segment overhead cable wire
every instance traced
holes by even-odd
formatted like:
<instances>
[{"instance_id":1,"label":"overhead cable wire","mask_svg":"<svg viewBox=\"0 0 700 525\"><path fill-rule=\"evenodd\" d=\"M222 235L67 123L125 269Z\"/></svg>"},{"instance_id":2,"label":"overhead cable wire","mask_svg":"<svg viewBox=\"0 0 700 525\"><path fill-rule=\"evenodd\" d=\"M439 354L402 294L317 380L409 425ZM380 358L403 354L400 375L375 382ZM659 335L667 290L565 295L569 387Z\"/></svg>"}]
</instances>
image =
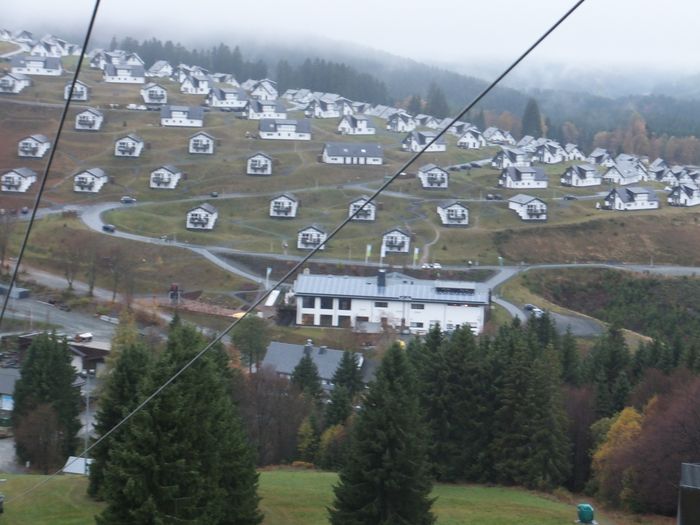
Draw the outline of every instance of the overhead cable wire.
<instances>
[{"instance_id":1,"label":"overhead cable wire","mask_svg":"<svg viewBox=\"0 0 700 525\"><path fill-rule=\"evenodd\" d=\"M8 288L5 294L0 312L0 326L4 318L10 296L18 275L20 267L36 217L39 205L47 183L49 173L56 153L71 101L76 83L79 75L86 52L87 47L94 25L100 2L100 0L95 0L95 3L74 74L70 84L68 95L61 114L55 139L50 151L48 160L46 164L39 188L20 249Z\"/></svg>"},{"instance_id":2,"label":"overhead cable wire","mask_svg":"<svg viewBox=\"0 0 700 525\"><path fill-rule=\"evenodd\" d=\"M245 315L230 324L201 350L117 423L65 466L64 468L84 457L94 448L124 425L136 414L144 408L181 375L217 344L251 312L266 300L271 293L276 290L292 276L332 239L359 213L370 203L375 199L410 166L419 158L456 123L477 104L556 29L586 1L579 0L569 9L495 79L485 88L452 119L449 124L439 131L421 150L417 152L406 162L369 197L363 205L359 207L344 220L327 236L325 241L314 248L296 264L278 281L250 306ZM27 495L60 474L63 468L48 476L36 484L10 499L6 500L6 504Z\"/></svg>"}]
</instances>

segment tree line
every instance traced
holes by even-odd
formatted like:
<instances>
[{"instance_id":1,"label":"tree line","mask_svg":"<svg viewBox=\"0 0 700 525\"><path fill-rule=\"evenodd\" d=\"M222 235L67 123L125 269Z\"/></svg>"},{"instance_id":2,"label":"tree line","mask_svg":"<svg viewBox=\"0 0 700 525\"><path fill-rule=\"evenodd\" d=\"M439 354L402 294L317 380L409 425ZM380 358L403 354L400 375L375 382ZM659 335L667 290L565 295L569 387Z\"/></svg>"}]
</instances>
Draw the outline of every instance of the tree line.
<instances>
[{"instance_id":1,"label":"tree line","mask_svg":"<svg viewBox=\"0 0 700 525\"><path fill-rule=\"evenodd\" d=\"M289 378L258 366L245 373L231 350L217 345L134 417L93 449L89 494L107 503L98 523L151 523L154 516L187 521L205 515L209 523L260 523L255 466L298 462L340 472L329 514L332 523L433 523L431 489L434 482L494 483L549 490L562 486L577 492L583 490L634 511L673 513L680 461L694 460L700 452L700 416L695 405L700 378L682 362L668 367L658 353L630 350L621 331L614 325L583 353L570 333L559 335L547 315L523 325L517 319L493 336L476 337L465 327L448 334L435 327L424 337L412 340L405 350L395 344L385 352L373 382L363 385L355 353L344 353L330 389L324 387L311 354L304 354ZM14 419L18 432L17 453L43 471L60 465L76 448L78 402L66 342L46 334L34 340L17 386ZM174 318L165 344L147 346L127 319L118 327L96 417L98 437L105 434L207 343L202 333ZM663 490L654 490L656 480L665 480ZM262 357L251 354L245 359L257 361Z\"/></svg>"}]
</instances>

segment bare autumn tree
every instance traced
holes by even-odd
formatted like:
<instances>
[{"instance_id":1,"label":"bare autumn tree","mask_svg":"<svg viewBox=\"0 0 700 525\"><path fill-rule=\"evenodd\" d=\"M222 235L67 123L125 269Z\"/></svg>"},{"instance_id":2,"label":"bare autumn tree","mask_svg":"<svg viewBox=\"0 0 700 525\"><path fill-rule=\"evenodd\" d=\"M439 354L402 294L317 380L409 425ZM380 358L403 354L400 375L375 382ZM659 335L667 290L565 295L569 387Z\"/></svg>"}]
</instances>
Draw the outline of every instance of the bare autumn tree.
<instances>
[{"instance_id":1,"label":"bare autumn tree","mask_svg":"<svg viewBox=\"0 0 700 525\"><path fill-rule=\"evenodd\" d=\"M695 378L690 384L682 384L676 387L673 393L660 396L651 401L642 427L642 431L630 456L630 462L632 478L630 482L635 501L641 506L640 510L671 515L675 513L678 495L678 486L681 462L697 462L700 455L700 378Z\"/></svg>"},{"instance_id":2,"label":"bare autumn tree","mask_svg":"<svg viewBox=\"0 0 700 525\"><path fill-rule=\"evenodd\" d=\"M122 283L125 279L131 267L131 260L127 254L121 246L116 245L110 247L107 251L103 259L104 265L106 272L110 279L112 295L112 303L116 300L117 294Z\"/></svg>"},{"instance_id":3,"label":"bare autumn tree","mask_svg":"<svg viewBox=\"0 0 700 525\"><path fill-rule=\"evenodd\" d=\"M86 237L74 233L74 232L60 239L59 246L57 250L57 261L67 281L69 290L73 288L73 283L79 273L85 261L88 241Z\"/></svg>"},{"instance_id":4,"label":"bare autumn tree","mask_svg":"<svg viewBox=\"0 0 700 525\"><path fill-rule=\"evenodd\" d=\"M248 375L238 395L241 414L251 443L255 443L259 465L276 464L294 457L297 446L297 431L303 420L309 415L311 408L309 403L291 383L287 378L279 376L271 369L264 368Z\"/></svg>"},{"instance_id":5,"label":"bare autumn tree","mask_svg":"<svg viewBox=\"0 0 700 525\"><path fill-rule=\"evenodd\" d=\"M95 285L99 269L99 256L101 248L100 238L97 236L89 236L85 252L85 274L88 286L88 295L92 297Z\"/></svg>"},{"instance_id":6,"label":"bare autumn tree","mask_svg":"<svg viewBox=\"0 0 700 525\"><path fill-rule=\"evenodd\" d=\"M63 455L62 451L63 441L63 430L60 425L56 411L49 403L39 405L30 412L20 419L14 430L15 438L18 443L22 442L26 452L33 460L32 467L47 474L62 465Z\"/></svg>"}]
</instances>

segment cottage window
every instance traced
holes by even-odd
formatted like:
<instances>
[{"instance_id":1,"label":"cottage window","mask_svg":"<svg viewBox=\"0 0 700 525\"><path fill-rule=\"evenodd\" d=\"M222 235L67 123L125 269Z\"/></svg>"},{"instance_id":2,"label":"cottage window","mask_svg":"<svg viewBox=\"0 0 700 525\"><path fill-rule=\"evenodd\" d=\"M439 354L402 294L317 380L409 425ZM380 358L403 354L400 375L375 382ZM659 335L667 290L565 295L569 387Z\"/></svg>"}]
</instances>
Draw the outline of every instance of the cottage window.
<instances>
[{"instance_id":1,"label":"cottage window","mask_svg":"<svg viewBox=\"0 0 700 525\"><path fill-rule=\"evenodd\" d=\"M333 298L329 297L322 297L321 300L321 309L333 309Z\"/></svg>"},{"instance_id":2,"label":"cottage window","mask_svg":"<svg viewBox=\"0 0 700 525\"><path fill-rule=\"evenodd\" d=\"M425 305L421 303L411 303L411 309L418 310L423 310L425 307Z\"/></svg>"},{"instance_id":3,"label":"cottage window","mask_svg":"<svg viewBox=\"0 0 700 525\"><path fill-rule=\"evenodd\" d=\"M424 327L424 323L422 322L411 322L410 325L411 328L422 328Z\"/></svg>"},{"instance_id":4,"label":"cottage window","mask_svg":"<svg viewBox=\"0 0 700 525\"><path fill-rule=\"evenodd\" d=\"M375 307L380 308L387 308L388 306L388 302L384 301L376 301L374 304Z\"/></svg>"},{"instance_id":5,"label":"cottage window","mask_svg":"<svg viewBox=\"0 0 700 525\"><path fill-rule=\"evenodd\" d=\"M316 298L314 297L310 297L306 296L302 298L302 307L305 308L315 308L315 302Z\"/></svg>"},{"instance_id":6,"label":"cottage window","mask_svg":"<svg viewBox=\"0 0 700 525\"><path fill-rule=\"evenodd\" d=\"M338 306L339 310L351 310L352 300L349 298L339 298Z\"/></svg>"}]
</instances>

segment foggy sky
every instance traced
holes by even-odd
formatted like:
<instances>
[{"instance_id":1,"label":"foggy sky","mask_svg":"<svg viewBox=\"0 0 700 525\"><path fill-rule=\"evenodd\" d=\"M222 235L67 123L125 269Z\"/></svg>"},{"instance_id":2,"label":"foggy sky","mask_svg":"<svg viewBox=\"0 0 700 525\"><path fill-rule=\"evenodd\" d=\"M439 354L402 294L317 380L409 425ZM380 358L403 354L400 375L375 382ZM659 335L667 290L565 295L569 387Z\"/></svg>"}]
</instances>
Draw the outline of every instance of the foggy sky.
<instances>
[{"instance_id":1,"label":"foggy sky","mask_svg":"<svg viewBox=\"0 0 700 525\"><path fill-rule=\"evenodd\" d=\"M310 36L355 43L422 61L461 64L491 60L500 67L519 54L573 4L573 0L351 0L258 0L250 1L228 0L103 0L97 21L96 36L104 41L113 36L157 37L192 44L206 44L222 41L245 49L246 38L271 39L294 43ZM687 74L699 72L700 31L696 28L700 15L700 2L692 0L588 0L532 55L531 62L566 62L580 65L648 67L655 70L678 69ZM50 29L59 36L80 34L87 25L93 2L89 0L36 0L29 2L2 0L0 4L0 24L9 29Z\"/></svg>"}]
</instances>

